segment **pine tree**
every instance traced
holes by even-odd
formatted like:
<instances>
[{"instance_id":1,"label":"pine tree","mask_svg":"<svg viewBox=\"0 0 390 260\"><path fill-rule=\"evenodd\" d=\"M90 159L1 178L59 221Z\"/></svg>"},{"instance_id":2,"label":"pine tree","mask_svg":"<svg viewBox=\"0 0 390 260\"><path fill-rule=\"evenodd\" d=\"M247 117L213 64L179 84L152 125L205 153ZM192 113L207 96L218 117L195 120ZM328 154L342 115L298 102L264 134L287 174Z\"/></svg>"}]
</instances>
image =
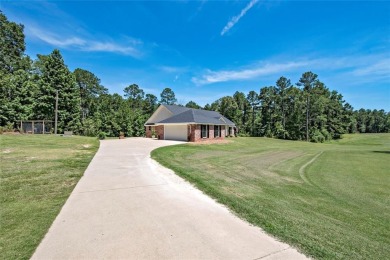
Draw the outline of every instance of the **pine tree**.
<instances>
[{"instance_id":1,"label":"pine tree","mask_svg":"<svg viewBox=\"0 0 390 260\"><path fill-rule=\"evenodd\" d=\"M5 15L0 10L0 97L0 127L9 124L16 127L16 121L23 119L30 119L32 116L32 109L34 102L33 96L36 89L36 86L31 76L31 61L29 57L24 54L25 49L25 45L23 29L23 25L8 21Z\"/></svg>"},{"instance_id":2,"label":"pine tree","mask_svg":"<svg viewBox=\"0 0 390 260\"><path fill-rule=\"evenodd\" d=\"M100 84L100 79L93 74L93 73L83 69L77 68L73 73L75 77L77 85L78 85L80 93L80 101L81 117L84 121L88 116L92 116L94 111L93 110L96 105L96 100L99 95L105 94L109 91L105 87Z\"/></svg>"},{"instance_id":3,"label":"pine tree","mask_svg":"<svg viewBox=\"0 0 390 260\"><path fill-rule=\"evenodd\" d=\"M59 132L70 130L77 133L80 129L80 91L75 79L74 74L70 72L64 62L59 50L55 50L49 55L38 55L39 60L35 63L38 70L39 80L38 78L39 91L37 97L37 103L35 107L35 111L37 118L41 119L54 120L55 112L55 99L57 90L59 99L58 104L58 128Z\"/></svg>"},{"instance_id":4,"label":"pine tree","mask_svg":"<svg viewBox=\"0 0 390 260\"><path fill-rule=\"evenodd\" d=\"M310 141L309 134L310 130L309 129L311 118L311 100L312 90L317 82L317 74L315 74L310 71L302 74L302 76L297 84L298 86L302 86L303 87L303 91L306 99L306 106L305 110L306 114L306 122L305 126L306 136L306 141Z\"/></svg>"},{"instance_id":5,"label":"pine tree","mask_svg":"<svg viewBox=\"0 0 390 260\"><path fill-rule=\"evenodd\" d=\"M177 101L175 94L172 89L168 88L165 88L160 95L161 99L160 100L160 104L164 104L171 105L175 104Z\"/></svg>"}]
</instances>

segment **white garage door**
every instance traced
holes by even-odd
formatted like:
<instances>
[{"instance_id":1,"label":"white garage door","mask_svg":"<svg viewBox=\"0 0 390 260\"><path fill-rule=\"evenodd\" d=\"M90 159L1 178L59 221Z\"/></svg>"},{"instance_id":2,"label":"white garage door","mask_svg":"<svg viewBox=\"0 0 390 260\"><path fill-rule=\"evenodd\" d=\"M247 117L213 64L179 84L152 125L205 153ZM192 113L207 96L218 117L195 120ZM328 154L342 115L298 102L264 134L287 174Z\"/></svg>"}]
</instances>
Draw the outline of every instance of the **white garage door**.
<instances>
[{"instance_id":1,"label":"white garage door","mask_svg":"<svg viewBox=\"0 0 390 260\"><path fill-rule=\"evenodd\" d=\"M164 131L165 139L166 140L170 140L187 141L187 125L165 125Z\"/></svg>"}]
</instances>

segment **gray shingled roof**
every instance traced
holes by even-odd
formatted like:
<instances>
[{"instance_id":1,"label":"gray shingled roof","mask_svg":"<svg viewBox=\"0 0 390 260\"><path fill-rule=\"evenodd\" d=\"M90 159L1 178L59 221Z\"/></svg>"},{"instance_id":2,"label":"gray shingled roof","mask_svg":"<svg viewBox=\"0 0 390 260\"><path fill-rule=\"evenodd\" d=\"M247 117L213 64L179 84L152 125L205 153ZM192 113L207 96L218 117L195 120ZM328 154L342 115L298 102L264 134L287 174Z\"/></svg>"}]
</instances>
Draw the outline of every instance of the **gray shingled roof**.
<instances>
[{"instance_id":1,"label":"gray shingled roof","mask_svg":"<svg viewBox=\"0 0 390 260\"><path fill-rule=\"evenodd\" d=\"M180 106L176 105L167 105L163 104L165 105L161 105L168 109L172 114L173 112L173 115L177 115L186 111L190 110L190 108Z\"/></svg>"},{"instance_id":2,"label":"gray shingled roof","mask_svg":"<svg viewBox=\"0 0 390 260\"><path fill-rule=\"evenodd\" d=\"M217 112L213 111L204 110L188 108L174 105L163 105L170 111L173 113L173 116L159 122L155 122L155 124L184 123L210 124L219 125L226 125L235 126L235 124L231 121Z\"/></svg>"}]
</instances>

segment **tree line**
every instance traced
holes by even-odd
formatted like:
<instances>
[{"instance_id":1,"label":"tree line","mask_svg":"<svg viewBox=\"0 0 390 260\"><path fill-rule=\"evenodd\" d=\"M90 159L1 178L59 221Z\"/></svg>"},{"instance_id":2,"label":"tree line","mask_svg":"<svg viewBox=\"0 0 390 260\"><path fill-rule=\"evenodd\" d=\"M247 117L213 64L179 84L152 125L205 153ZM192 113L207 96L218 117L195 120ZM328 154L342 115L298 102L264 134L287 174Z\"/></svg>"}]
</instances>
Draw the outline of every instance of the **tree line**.
<instances>
[{"instance_id":1,"label":"tree line","mask_svg":"<svg viewBox=\"0 0 390 260\"><path fill-rule=\"evenodd\" d=\"M390 113L380 110L361 109L356 112L349 103L344 101L342 95L335 90L331 91L318 79L318 75L312 72L304 72L295 87L288 78L281 77L277 80L275 86L262 87L259 92L251 91L246 95L238 91L232 96L223 97L212 103L206 105L204 109L216 110L236 123L241 135L254 136L262 136L293 140L304 140L316 142L322 142L338 138L345 133L379 133L390 132Z\"/></svg>"},{"instance_id":2,"label":"tree line","mask_svg":"<svg viewBox=\"0 0 390 260\"><path fill-rule=\"evenodd\" d=\"M48 120L53 121L55 116L55 100L58 92L58 129L60 133L66 130L72 131L77 134L92 136L96 136L100 133L110 136L118 136L121 131L128 136L142 136L144 132L144 124L157 107L159 103L157 97L152 94L147 94L134 83L124 89L124 96L115 93L109 94L107 88L102 85L99 78L91 72L81 68L77 68L73 72L68 69L59 50L55 50L47 55L38 54L37 59L33 60L25 54L25 45L23 29L23 25L9 21L4 14L0 11L0 111L0 127L17 128L20 120ZM165 88L161 94L160 103L176 103L175 93L169 88Z\"/></svg>"},{"instance_id":3,"label":"tree line","mask_svg":"<svg viewBox=\"0 0 390 260\"><path fill-rule=\"evenodd\" d=\"M70 71L66 65L58 49L47 55L38 54L37 59L33 60L25 54L24 26L7 20L9 19L0 11L0 111L0 127L17 128L19 120L54 120L56 93L59 97L58 110L58 131L71 130L78 134L90 136L104 135L117 137L121 131L127 136L143 136L145 122L160 104L177 104L174 92L169 88L164 88L159 99L154 95L146 92L136 84L129 85L123 91L123 96L116 93L110 94L97 77L90 71L80 68ZM330 91L314 72L305 72L294 86L288 78L280 77L274 86L262 87L259 92L251 91L247 94L238 91L232 96L226 96L202 107L193 101L187 102L186 107L218 111L236 124L240 135L247 136L263 136L294 140L304 140L318 142L339 138L342 133L378 133L390 131L390 113L380 110L361 109L357 111L352 108L337 91Z\"/></svg>"}]
</instances>

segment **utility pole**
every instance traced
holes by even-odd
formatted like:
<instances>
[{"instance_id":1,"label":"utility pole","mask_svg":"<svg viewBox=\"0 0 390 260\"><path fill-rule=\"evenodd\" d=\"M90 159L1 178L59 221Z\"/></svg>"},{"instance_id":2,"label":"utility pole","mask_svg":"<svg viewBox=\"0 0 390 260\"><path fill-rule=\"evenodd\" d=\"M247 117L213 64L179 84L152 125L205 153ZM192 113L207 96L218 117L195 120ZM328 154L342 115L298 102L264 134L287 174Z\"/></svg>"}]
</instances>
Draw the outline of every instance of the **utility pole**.
<instances>
[{"instance_id":1,"label":"utility pole","mask_svg":"<svg viewBox=\"0 0 390 260\"><path fill-rule=\"evenodd\" d=\"M55 135L57 135L57 127L58 111L58 90L56 90L56 97L55 112Z\"/></svg>"}]
</instances>

